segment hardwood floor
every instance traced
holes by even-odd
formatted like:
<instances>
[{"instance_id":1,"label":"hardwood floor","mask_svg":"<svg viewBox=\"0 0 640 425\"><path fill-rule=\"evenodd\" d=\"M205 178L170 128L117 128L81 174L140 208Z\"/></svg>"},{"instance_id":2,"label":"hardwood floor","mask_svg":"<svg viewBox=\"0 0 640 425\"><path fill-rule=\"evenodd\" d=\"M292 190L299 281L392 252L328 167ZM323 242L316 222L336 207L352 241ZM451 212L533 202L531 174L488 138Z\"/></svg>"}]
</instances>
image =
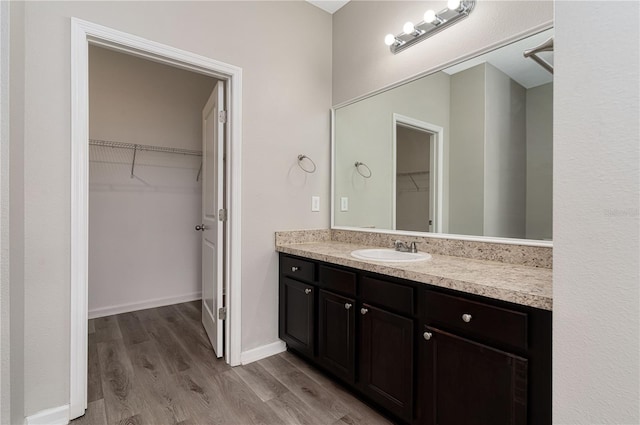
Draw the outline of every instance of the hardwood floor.
<instances>
[{"instance_id":1,"label":"hardwood floor","mask_svg":"<svg viewBox=\"0 0 640 425\"><path fill-rule=\"evenodd\" d=\"M200 321L200 302L192 302L89 320L88 408L84 416L71 422L72 425L165 425L262 424L389 424L390 422L316 369L290 353L285 352L248 365L231 368L221 359L216 359Z\"/></svg>"}]
</instances>

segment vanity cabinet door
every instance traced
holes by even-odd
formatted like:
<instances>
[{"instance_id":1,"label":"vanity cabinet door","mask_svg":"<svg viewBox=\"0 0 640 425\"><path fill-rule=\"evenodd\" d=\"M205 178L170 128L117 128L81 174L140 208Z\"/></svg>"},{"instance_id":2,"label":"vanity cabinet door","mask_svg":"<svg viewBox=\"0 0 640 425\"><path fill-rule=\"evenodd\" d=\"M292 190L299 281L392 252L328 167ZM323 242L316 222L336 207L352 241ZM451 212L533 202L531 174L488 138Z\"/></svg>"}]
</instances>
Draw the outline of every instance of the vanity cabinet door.
<instances>
[{"instance_id":1,"label":"vanity cabinet door","mask_svg":"<svg viewBox=\"0 0 640 425\"><path fill-rule=\"evenodd\" d=\"M420 393L417 403L420 411L421 423L427 425L485 425L489 424L512 425L527 425L527 386L528 364L526 359L487 346L425 325L419 349L420 355Z\"/></svg>"},{"instance_id":2,"label":"vanity cabinet door","mask_svg":"<svg viewBox=\"0 0 640 425\"><path fill-rule=\"evenodd\" d=\"M372 306L364 303L360 310L360 352L359 387L373 400L407 422L411 422L413 414L412 410L413 390L413 351L414 324L413 320Z\"/></svg>"},{"instance_id":3,"label":"vanity cabinet door","mask_svg":"<svg viewBox=\"0 0 640 425\"><path fill-rule=\"evenodd\" d=\"M356 306L354 299L340 296L324 290L319 290L318 335L319 362L327 369L337 376L350 383L354 383L355 365L354 353L355 337L355 314Z\"/></svg>"},{"instance_id":4,"label":"vanity cabinet door","mask_svg":"<svg viewBox=\"0 0 640 425\"><path fill-rule=\"evenodd\" d=\"M286 342L288 346L296 350L301 353L312 357L314 353L315 318L315 300L317 289L313 286L282 276L280 286L280 298L279 337Z\"/></svg>"}]
</instances>

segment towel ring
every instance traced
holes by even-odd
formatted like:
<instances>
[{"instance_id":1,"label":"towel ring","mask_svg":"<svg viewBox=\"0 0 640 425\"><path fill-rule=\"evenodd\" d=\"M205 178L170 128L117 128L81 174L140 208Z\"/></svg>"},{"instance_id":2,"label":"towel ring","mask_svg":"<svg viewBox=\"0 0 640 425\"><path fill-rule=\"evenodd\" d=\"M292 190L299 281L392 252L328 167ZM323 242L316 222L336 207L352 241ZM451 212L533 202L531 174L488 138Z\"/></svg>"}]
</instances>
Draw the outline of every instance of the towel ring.
<instances>
[{"instance_id":1,"label":"towel ring","mask_svg":"<svg viewBox=\"0 0 640 425\"><path fill-rule=\"evenodd\" d=\"M372 176L372 172L371 170L365 163L361 162L355 162L355 166L356 170L361 176L365 178L369 178ZM363 173L360 168L361 166L365 168L368 173L366 174Z\"/></svg>"},{"instance_id":2,"label":"towel ring","mask_svg":"<svg viewBox=\"0 0 640 425\"><path fill-rule=\"evenodd\" d=\"M312 159L305 155L301 154L297 156L298 160L298 166L304 171L308 173L314 173L316 170L316 165ZM305 168L302 164L302 160L306 159L312 163L313 167L312 169Z\"/></svg>"}]
</instances>

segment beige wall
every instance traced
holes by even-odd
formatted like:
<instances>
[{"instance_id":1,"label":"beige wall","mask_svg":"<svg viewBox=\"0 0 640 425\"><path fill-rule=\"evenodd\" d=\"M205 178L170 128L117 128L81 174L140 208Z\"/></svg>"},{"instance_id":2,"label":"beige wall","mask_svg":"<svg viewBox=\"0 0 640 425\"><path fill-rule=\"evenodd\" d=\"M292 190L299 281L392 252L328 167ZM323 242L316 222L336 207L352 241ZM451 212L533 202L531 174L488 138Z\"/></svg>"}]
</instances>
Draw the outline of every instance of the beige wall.
<instances>
[{"instance_id":1,"label":"beige wall","mask_svg":"<svg viewBox=\"0 0 640 425\"><path fill-rule=\"evenodd\" d=\"M481 64L474 67L452 75L450 84L451 108L451 117L453 124L450 128L449 190L449 234L484 235L484 196L485 122L485 65Z\"/></svg>"},{"instance_id":2,"label":"beige wall","mask_svg":"<svg viewBox=\"0 0 640 425\"><path fill-rule=\"evenodd\" d=\"M8 93L9 79L9 3L0 3L0 423L10 423L11 408L10 383L11 375L10 340L11 336L10 319L10 273L9 269L10 261L9 202L10 198L9 169L10 146L9 141L9 98Z\"/></svg>"},{"instance_id":3,"label":"beige wall","mask_svg":"<svg viewBox=\"0 0 640 425\"><path fill-rule=\"evenodd\" d=\"M24 108L12 109L12 124L24 128L25 256L25 373L26 415L68 403L69 385L70 175L70 17L74 16L232 64L243 68L243 153L242 276L243 280L242 351L277 341L277 256L274 250L274 231L303 228L323 228L328 226L329 164L329 108L331 104L331 16L305 2L26 2L24 21L11 19L18 28L24 23L25 85ZM297 171L296 156L302 152L318 163L318 171L310 176ZM310 213L311 195L321 195L323 213Z\"/></svg>"},{"instance_id":4,"label":"beige wall","mask_svg":"<svg viewBox=\"0 0 640 425\"><path fill-rule=\"evenodd\" d=\"M201 182L195 181L202 157L143 151L136 154L135 178L130 178L132 151L91 145L89 169L89 277L88 309L90 317L113 314L114 309L121 311L135 310L146 303L169 303L173 300L198 298L201 289L201 235L193 229L201 220ZM89 137L94 139L198 150L202 150L202 110L216 82L210 77L94 46L89 48Z\"/></svg>"},{"instance_id":5,"label":"beige wall","mask_svg":"<svg viewBox=\"0 0 640 425\"><path fill-rule=\"evenodd\" d=\"M553 330L553 411L555 424L640 424L640 224L640 146L638 142L640 131L640 3L621 1L559 1L555 3L556 29L555 33L553 207L554 248L553 293L554 307Z\"/></svg>"},{"instance_id":6,"label":"beige wall","mask_svg":"<svg viewBox=\"0 0 640 425\"><path fill-rule=\"evenodd\" d=\"M491 236L523 239L525 236L526 202L526 129L525 120L526 90L502 71L488 63L485 66L485 142L484 181L484 236Z\"/></svg>"},{"instance_id":7,"label":"beige wall","mask_svg":"<svg viewBox=\"0 0 640 425\"><path fill-rule=\"evenodd\" d=\"M10 365L11 369L11 423L21 423L25 415L25 315L26 310L24 281L25 267L25 195L24 191L25 179L24 167L25 161L23 138L25 130L23 117L25 84L25 48L26 38L23 32L24 4L20 2L10 2L10 9L10 127L10 243L10 319L11 333L10 337L11 353Z\"/></svg>"},{"instance_id":8,"label":"beige wall","mask_svg":"<svg viewBox=\"0 0 640 425\"><path fill-rule=\"evenodd\" d=\"M526 119L527 124L526 137L527 162L526 167L527 180L526 199L526 238L531 239L552 239L553 190L553 82L527 90Z\"/></svg>"}]
</instances>

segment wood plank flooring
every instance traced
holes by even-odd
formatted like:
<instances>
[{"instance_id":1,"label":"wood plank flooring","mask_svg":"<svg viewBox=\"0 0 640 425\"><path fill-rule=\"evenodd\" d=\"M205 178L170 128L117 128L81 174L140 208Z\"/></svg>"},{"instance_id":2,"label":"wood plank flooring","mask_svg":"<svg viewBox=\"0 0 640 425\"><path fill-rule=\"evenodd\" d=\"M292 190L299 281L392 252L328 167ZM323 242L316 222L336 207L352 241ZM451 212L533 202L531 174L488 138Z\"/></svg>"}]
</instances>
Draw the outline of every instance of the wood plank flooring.
<instances>
[{"instance_id":1,"label":"wood plank flooring","mask_svg":"<svg viewBox=\"0 0 640 425\"><path fill-rule=\"evenodd\" d=\"M139 311L89 320L88 408L84 416L71 422L72 425L150 425L303 424L316 425L351 424L391 424L388 420L369 407L319 371L296 356L286 352L248 365L231 368L221 359L216 359L201 322L200 301Z\"/></svg>"}]
</instances>

